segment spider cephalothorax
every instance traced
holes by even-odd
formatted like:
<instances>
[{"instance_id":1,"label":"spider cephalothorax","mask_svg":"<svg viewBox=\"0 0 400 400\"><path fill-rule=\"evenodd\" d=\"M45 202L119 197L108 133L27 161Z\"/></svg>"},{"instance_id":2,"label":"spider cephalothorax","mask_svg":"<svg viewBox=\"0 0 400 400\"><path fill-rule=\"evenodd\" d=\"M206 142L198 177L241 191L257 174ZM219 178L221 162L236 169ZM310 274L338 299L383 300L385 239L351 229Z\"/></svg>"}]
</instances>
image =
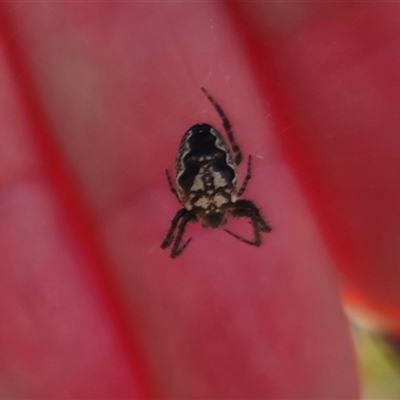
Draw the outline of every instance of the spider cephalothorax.
<instances>
[{"instance_id":1,"label":"spider cephalothorax","mask_svg":"<svg viewBox=\"0 0 400 400\"><path fill-rule=\"evenodd\" d=\"M171 226L161 246L164 250L172 244L171 258L175 258L186 248L191 238L181 245L181 243L187 222L201 222L204 227L217 228L224 225L229 217L248 217L251 221L254 233L254 240L247 240L228 230L224 230L242 242L255 246L261 246L261 232L270 232L271 229L260 213L259 209L249 200L238 199L244 192L251 175L251 155L248 159L247 173L241 186L238 185L237 167L242 160L242 155L239 147L236 142L228 119L220 106L203 87L202 90L221 117L231 148L227 144L220 132L210 124L202 123L194 125L184 134L177 154L175 168L175 185L173 185L171 177L167 169L166 173L169 185L172 192L184 208L178 211L172 221Z\"/></svg>"}]
</instances>

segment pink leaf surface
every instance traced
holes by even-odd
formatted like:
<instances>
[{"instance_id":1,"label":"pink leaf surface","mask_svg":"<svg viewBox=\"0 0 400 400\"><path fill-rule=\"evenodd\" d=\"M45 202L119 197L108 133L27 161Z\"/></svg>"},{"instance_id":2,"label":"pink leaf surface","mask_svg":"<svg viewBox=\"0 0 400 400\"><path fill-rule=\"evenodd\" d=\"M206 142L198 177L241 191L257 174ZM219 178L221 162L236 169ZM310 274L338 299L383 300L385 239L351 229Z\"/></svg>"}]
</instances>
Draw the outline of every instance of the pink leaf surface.
<instances>
[{"instance_id":1,"label":"pink leaf surface","mask_svg":"<svg viewBox=\"0 0 400 400\"><path fill-rule=\"evenodd\" d=\"M333 262L303 194L283 153L278 133L271 123L249 59L235 32L235 23L224 5L217 3L2 3L0 9L0 102L0 262L2 266L0 309L2 320L0 327L0 393L2 397L181 398L354 398L358 396L356 372L346 319L342 313ZM164 168L171 168L181 136L192 124L203 121L220 126L218 117L199 89L204 85L226 109L245 155L253 154L253 177L244 196L256 202L273 228L260 249L247 246L220 230L207 230L193 224L187 230L194 239L180 257L173 261L159 246L179 205L165 182ZM249 233L246 223L237 227Z\"/></svg>"},{"instance_id":2,"label":"pink leaf surface","mask_svg":"<svg viewBox=\"0 0 400 400\"><path fill-rule=\"evenodd\" d=\"M246 42L257 36L260 42L251 49L256 73L265 79L259 81L261 90L274 106L277 131L289 160L305 192L339 271L348 304L362 315L370 325L394 335L400 333L400 277L399 258L400 196L399 117L400 93L398 73L400 66L399 48L400 38L400 8L398 3L358 3L270 3L233 7L243 26L251 26L245 22L252 20L251 33L248 29ZM274 61L267 74L264 66L270 60Z\"/></svg>"}]
</instances>

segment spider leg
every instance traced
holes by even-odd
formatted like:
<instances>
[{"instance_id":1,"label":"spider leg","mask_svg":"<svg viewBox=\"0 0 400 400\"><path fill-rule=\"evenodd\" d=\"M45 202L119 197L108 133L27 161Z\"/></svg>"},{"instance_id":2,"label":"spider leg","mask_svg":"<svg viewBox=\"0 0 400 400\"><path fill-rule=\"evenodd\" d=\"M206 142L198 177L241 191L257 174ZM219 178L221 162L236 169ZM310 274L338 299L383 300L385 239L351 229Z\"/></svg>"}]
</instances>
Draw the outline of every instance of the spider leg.
<instances>
[{"instance_id":1,"label":"spider leg","mask_svg":"<svg viewBox=\"0 0 400 400\"><path fill-rule=\"evenodd\" d=\"M237 209L238 214L241 214L243 209L247 210L249 210L245 212L248 212L253 215L253 219L250 215L245 215L243 216L248 216L256 221L259 227L260 231L266 232L270 232L272 230L271 228L261 215L260 211L258 207L256 207L254 203L248 200L242 199L239 200L237 200L234 204L234 208ZM244 215L237 215L239 217Z\"/></svg>"},{"instance_id":2,"label":"spider leg","mask_svg":"<svg viewBox=\"0 0 400 400\"><path fill-rule=\"evenodd\" d=\"M161 249L165 249L170 246L172 242L174 242L173 247L171 253L171 258L174 258L181 254L191 240L191 238L189 239L179 248L180 243L182 239L185 230L186 224L194 217L184 208L177 212L173 219L169 230L161 245ZM174 233L177 228L179 230L175 238Z\"/></svg>"},{"instance_id":3,"label":"spider leg","mask_svg":"<svg viewBox=\"0 0 400 400\"><path fill-rule=\"evenodd\" d=\"M205 95L214 107L222 120L224 128L226 132L234 154L234 160L237 166L242 160L242 154L240 149L235 139L230 122L227 117L225 113L219 104L215 100L207 91L203 86L201 89Z\"/></svg>"},{"instance_id":4,"label":"spider leg","mask_svg":"<svg viewBox=\"0 0 400 400\"><path fill-rule=\"evenodd\" d=\"M169 230L161 245L161 248L164 249L170 246L171 243L174 237L173 236L175 230L177 226L179 221L187 212L188 211L184 208L183 208L176 213L172 221L171 220L171 225Z\"/></svg>"},{"instance_id":5,"label":"spider leg","mask_svg":"<svg viewBox=\"0 0 400 400\"><path fill-rule=\"evenodd\" d=\"M173 185L171 177L168 170L166 170L166 174L168 183L170 190L175 196L178 200L180 203L180 200L177 191Z\"/></svg>"},{"instance_id":6,"label":"spider leg","mask_svg":"<svg viewBox=\"0 0 400 400\"><path fill-rule=\"evenodd\" d=\"M243 194L247 186L247 184L251 177L251 169L252 163L251 165L252 157L253 156L249 155L248 160L247 169L247 173L245 177L241 187L238 192L237 195L239 197Z\"/></svg>"},{"instance_id":7,"label":"spider leg","mask_svg":"<svg viewBox=\"0 0 400 400\"><path fill-rule=\"evenodd\" d=\"M254 236L253 240L249 240L242 237L224 228L225 231L237 239L247 244L258 247L261 245L261 232L270 232L271 228L263 218L260 213L259 209L249 200L238 200L233 206L230 212L232 217L246 217L250 218L252 224Z\"/></svg>"},{"instance_id":8,"label":"spider leg","mask_svg":"<svg viewBox=\"0 0 400 400\"><path fill-rule=\"evenodd\" d=\"M256 229L254 229L254 238L253 240L249 240L244 238L233 232L227 229L224 229L225 233L226 232L240 241L253 246L258 247L260 246L262 242L261 243L260 231Z\"/></svg>"},{"instance_id":9,"label":"spider leg","mask_svg":"<svg viewBox=\"0 0 400 400\"><path fill-rule=\"evenodd\" d=\"M171 258L175 258L181 254L193 238L190 238L179 248L187 223L193 219L193 216L189 213L185 209L186 213L182 218L179 224L178 228L178 232L175 238L174 244L171 253Z\"/></svg>"}]
</instances>

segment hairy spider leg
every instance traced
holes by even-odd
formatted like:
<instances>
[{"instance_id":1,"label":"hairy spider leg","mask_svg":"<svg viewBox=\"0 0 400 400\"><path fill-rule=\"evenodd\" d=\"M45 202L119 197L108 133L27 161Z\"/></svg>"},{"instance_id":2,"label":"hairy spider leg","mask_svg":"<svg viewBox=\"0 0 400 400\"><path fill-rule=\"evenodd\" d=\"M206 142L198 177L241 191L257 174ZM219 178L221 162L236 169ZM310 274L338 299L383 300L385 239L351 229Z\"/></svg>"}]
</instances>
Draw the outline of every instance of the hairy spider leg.
<instances>
[{"instance_id":1,"label":"hairy spider leg","mask_svg":"<svg viewBox=\"0 0 400 400\"><path fill-rule=\"evenodd\" d=\"M184 208L178 211L171 222L171 225L169 230L161 245L161 248L164 249L170 246L171 243L174 238L173 235L179 221L184 215L188 213L188 211Z\"/></svg>"},{"instance_id":2,"label":"hairy spider leg","mask_svg":"<svg viewBox=\"0 0 400 400\"><path fill-rule=\"evenodd\" d=\"M186 224L193 219L193 215L188 212L184 207L176 213L172 221L171 220L171 225L169 230L166 236L161 245L161 249L165 249L171 245L172 241L175 241L171 253L171 258L175 258L177 256L182 253L182 252L190 242L192 238L188 239L179 250L179 246L183 236ZM173 236L173 235L177 227L178 226L178 233L176 237ZM178 225L179 221L179 227Z\"/></svg>"},{"instance_id":3,"label":"hairy spider leg","mask_svg":"<svg viewBox=\"0 0 400 400\"><path fill-rule=\"evenodd\" d=\"M260 213L259 209L249 200L237 200L233 205L230 213L232 217L247 217L251 219L254 235L254 240L249 240L244 238L226 229L223 230L239 240L247 244L258 247L261 245L261 237L260 232L270 232L271 228L263 218Z\"/></svg>"},{"instance_id":4,"label":"hairy spider leg","mask_svg":"<svg viewBox=\"0 0 400 400\"><path fill-rule=\"evenodd\" d=\"M184 250L193 238L190 238L179 248L180 243L184 234L187 223L193 219L193 216L189 213L187 213L187 214L183 216L179 224L177 236L175 238L174 244L171 253L171 258L174 258L180 255Z\"/></svg>"},{"instance_id":5,"label":"hairy spider leg","mask_svg":"<svg viewBox=\"0 0 400 400\"><path fill-rule=\"evenodd\" d=\"M247 184L251 177L251 173L252 167L251 169L252 156L250 155L249 154L247 168L247 172L241 187L238 192L237 195L239 197L244 193L247 186Z\"/></svg>"},{"instance_id":6,"label":"hairy spider leg","mask_svg":"<svg viewBox=\"0 0 400 400\"><path fill-rule=\"evenodd\" d=\"M178 200L180 203L180 200L177 191L172 182L172 180L168 170L164 171L166 172L167 179L170 190L175 196Z\"/></svg>"},{"instance_id":7,"label":"hairy spider leg","mask_svg":"<svg viewBox=\"0 0 400 400\"><path fill-rule=\"evenodd\" d=\"M235 139L230 122L227 117L225 113L219 104L215 100L207 91L203 86L201 89L205 95L209 100L216 110L222 120L224 128L226 132L234 154L234 160L237 166L241 163L242 159L242 154L240 149Z\"/></svg>"}]
</instances>

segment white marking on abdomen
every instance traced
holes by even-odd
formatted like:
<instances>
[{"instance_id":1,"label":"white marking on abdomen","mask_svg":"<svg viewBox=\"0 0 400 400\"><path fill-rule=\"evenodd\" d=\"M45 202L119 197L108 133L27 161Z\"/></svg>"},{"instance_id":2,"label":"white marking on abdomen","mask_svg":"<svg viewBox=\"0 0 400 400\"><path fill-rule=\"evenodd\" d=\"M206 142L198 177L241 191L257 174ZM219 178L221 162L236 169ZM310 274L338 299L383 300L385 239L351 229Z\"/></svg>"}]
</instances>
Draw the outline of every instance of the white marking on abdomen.
<instances>
[{"instance_id":1,"label":"white marking on abdomen","mask_svg":"<svg viewBox=\"0 0 400 400\"><path fill-rule=\"evenodd\" d=\"M219 208L224 204L228 203L228 199L224 196L220 195L222 194L218 194L213 197L213 205L214 203L216 207Z\"/></svg>"},{"instance_id":2,"label":"white marking on abdomen","mask_svg":"<svg viewBox=\"0 0 400 400\"><path fill-rule=\"evenodd\" d=\"M201 190L205 190L204 185L201 174L197 174L194 180L194 182L190 190L193 191Z\"/></svg>"},{"instance_id":3,"label":"white marking on abdomen","mask_svg":"<svg viewBox=\"0 0 400 400\"><path fill-rule=\"evenodd\" d=\"M204 209L206 209L208 208L210 203L210 199L206 197L200 197L194 204L195 206L200 207Z\"/></svg>"},{"instance_id":4,"label":"white marking on abdomen","mask_svg":"<svg viewBox=\"0 0 400 400\"><path fill-rule=\"evenodd\" d=\"M225 187L227 184L226 180L222 177L221 173L215 171L211 174L213 175L214 183L214 187L216 188Z\"/></svg>"}]
</instances>

